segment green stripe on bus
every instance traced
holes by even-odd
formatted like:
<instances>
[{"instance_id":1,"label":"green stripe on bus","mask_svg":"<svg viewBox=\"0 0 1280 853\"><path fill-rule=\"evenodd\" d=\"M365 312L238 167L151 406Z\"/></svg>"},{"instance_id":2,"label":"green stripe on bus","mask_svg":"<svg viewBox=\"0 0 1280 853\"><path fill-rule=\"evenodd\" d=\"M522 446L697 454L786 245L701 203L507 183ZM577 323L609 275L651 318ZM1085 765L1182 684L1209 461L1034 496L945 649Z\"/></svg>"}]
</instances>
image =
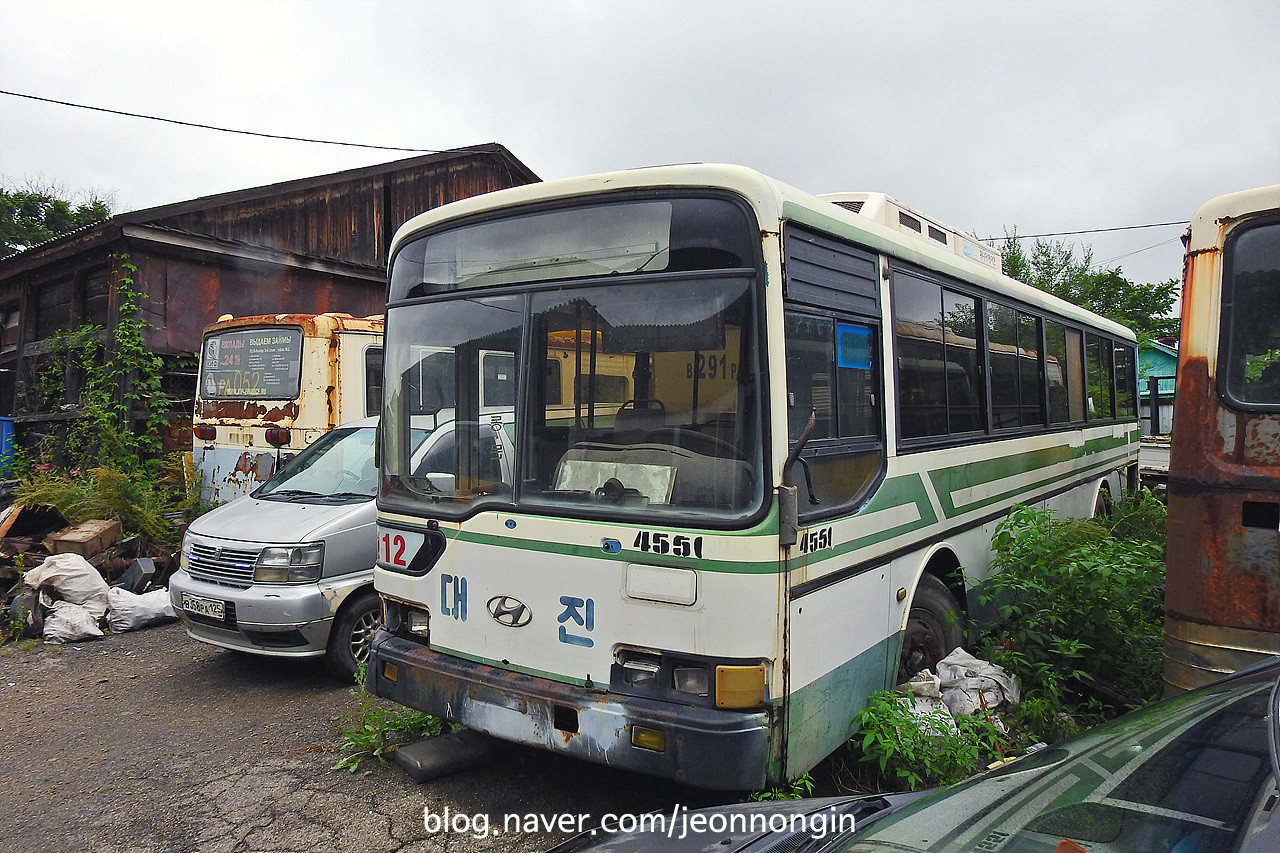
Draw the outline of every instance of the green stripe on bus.
<instances>
[{"instance_id":1,"label":"green stripe on bus","mask_svg":"<svg viewBox=\"0 0 1280 853\"><path fill-rule=\"evenodd\" d=\"M929 476L941 503L944 515L951 517L985 507L1025 492L1051 485L1063 477L1059 474L1047 474L1044 478L1031 483L1025 483L978 500L968 502L959 507L954 500L954 493L967 488L988 484L1062 463L1088 458L1090 462L1072 474L1087 473L1109 467L1125 456L1124 450L1130 443L1127 436L1118 438L1107 436L1086 441L1082 448L1060 446L930 471Z\"/></svg>"}]
</instances>

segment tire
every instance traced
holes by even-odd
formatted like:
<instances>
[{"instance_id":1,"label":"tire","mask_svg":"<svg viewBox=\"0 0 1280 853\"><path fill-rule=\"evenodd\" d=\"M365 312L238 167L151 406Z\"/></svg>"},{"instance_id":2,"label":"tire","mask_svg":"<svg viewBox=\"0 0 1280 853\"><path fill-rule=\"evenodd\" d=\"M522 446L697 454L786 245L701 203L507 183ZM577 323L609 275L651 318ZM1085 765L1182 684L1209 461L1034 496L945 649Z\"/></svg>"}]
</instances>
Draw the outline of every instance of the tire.
<instances>
[{"instance_id":1,"label":"tire","mask_svg":"<svg viewBox=\"0 0 1280 853\"><path fill-rule=\"evenodd\" d=\"M1111 516L1112 504L1109 490L1104 487L1099 489L1096 499L1092 518L1107 518Z\"/></svg>"},{"instance_id":2,"label":"tire","mask_svg":"<svg viewBox=\"0 0 1280 853\"><path fill-rule=\"evenodd\" d=\"M927 669L936 670L937 663L953 650L963 644L964 635L961 611L955 599L945 585L933 575L926 573L921 576L911 602L903 643L899 669L899 683L905 682L918 672Z\"/></svg>"},{"instance_id":3,"label":"tire","mask_svg":"<svg viewBox=\"0 0 1280 853\"><path fill-rule=\"evenodd\" d=\"M329 637L324 665L338 678L348 681L353 680L360 665L367 662L374 633L382 625L382 611L380 599L372 590L366 590L354 594L344 605L334 623Z\"/></svg>"}]
</instances>

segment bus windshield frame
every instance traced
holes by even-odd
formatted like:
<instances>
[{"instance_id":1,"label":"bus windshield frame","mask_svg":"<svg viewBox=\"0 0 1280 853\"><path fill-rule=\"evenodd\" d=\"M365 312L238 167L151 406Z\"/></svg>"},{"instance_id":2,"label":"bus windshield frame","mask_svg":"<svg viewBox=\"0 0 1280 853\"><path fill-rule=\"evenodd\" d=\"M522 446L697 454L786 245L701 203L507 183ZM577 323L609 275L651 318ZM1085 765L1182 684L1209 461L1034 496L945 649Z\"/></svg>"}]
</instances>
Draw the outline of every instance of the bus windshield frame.
<instances>
[{"instance_id":1,"label":"bus windshield frame","mask_svg":"<svg viewBox=\"0 0 1280 853\"><path fill-rule=\"evenodd\" d=\"M550 515L679 521L715 528L745 527L764 512L766 471L760 251L757 230L743 206L726 199L674 199L585 206L609 221L611 211L662 206L667 232L651 232L663 250L647 254L653 263L581 277L581 265L522 264L519 258L505 258L499 272L480 274L487 283L420 281L432 240L459 256L468 254L467 233L477 234L480 247L492 245L492 234L484 222L426 235L406 244L391 263L392 294L403 298L388 308L388 333L401 344L387 353L380 507L459 520L485 508L516 507ZM546 224L567 221L537 210L528 216L538 234L533 252L545 259ZM457 448L450 464L420 449L437 444ZM525 280L525 272L536 267L550 277L569 271L573 280ZM505 217L498 233L515 233L521 217ZM427 457L443 470L424 470Z\"/></svg>"},{"instance_id":2,"label":"bus windshield frame","mask_svg":"<svg viewBox=\"0 0 1280 853\"><path fill-rule=\"evenodd\" d=\"M1222 397L1233 409L1255 412L1280 412L1280 316L1275 309L1280 293L1280 269L1276 261L1280 256L1280 217L1261 217L1233 231L1226 240L1222 287L1222 304L1219 365L1219 389Z\"/></svg>"}]
</instances>

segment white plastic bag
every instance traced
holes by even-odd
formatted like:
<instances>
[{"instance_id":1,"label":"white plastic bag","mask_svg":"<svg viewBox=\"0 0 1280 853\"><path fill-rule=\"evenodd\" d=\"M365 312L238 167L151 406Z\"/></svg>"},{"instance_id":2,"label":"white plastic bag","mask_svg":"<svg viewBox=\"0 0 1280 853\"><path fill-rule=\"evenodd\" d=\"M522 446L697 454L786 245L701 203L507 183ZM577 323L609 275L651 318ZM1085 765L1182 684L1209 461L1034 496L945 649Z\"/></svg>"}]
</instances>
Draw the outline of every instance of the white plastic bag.
<instances>
[{"instance_id":1,"label":"white plastic bag","mask_svg":"<svg viewBox=\"0 0 1280 853\"><path fill-rule=\"evenodd\" d=\"M95 620L105 614L108 607L108 586L97 569L83 557L77 554L65 553L50 556L37 566L23 574L24 583L36 589L46 584L57 591L66 602L84 606L93 616Z\"/></svg>"},{"instance_id":2,"label":"white plastic bag","mask_svg":"<svg viewBox=\"0 0 1280 853\"><path fill-rule=\"evenodd\" d=\"M109 609L107 615L108 625L112 632L119 633L142 628L176 618L167 589L159 589L140 595L119 587L111 587L108 592L109 600Z\"/></svg>"},{"instance_id":3,"label":"white plastic bag","mask_svg":"<svg viewBox=\"0 0 1280 853\"><path fill-rule=\"evenodd\" d=\"M98 619L88 607L66 601L53 602L50 612L44 618L43 637L47 642L62 643L104 637L104 632L98 627Z\"/></svg>"},{"instance_id":4,"label":"white plastic bag","mask_svg":"<svg viewBox=\"0 0 1280 853\"><path fill-rule=\"evenodd\" d=\"M937 664L940 681L943 701L953 716L970 715L985 710L993 710L1005 702L1011 705L1017 704L1020 698L1018 680L1000 667L984 660L978 659L958 648Z\"/></svg>"}]
</instances>

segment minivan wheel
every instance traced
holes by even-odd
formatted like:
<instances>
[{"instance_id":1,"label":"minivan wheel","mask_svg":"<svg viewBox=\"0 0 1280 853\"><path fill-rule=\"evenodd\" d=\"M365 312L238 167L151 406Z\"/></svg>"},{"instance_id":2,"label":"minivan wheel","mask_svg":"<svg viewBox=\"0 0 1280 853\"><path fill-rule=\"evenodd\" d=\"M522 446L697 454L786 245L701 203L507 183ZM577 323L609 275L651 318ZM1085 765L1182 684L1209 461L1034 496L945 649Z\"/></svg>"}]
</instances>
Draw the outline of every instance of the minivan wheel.
<instances>
[{"instance_id":1,"label":"minivan wheel","mask_svg":"<svg viewBox=\"0 0 1280 853\"><path fill-rule=\"evenodd\" d=\"M371 589L358 594L345 604L334 623L329 639L325 661L327 667L335 675L347 681L352 680L361 664L367 663L374 634L382 623L382 611L380 599Z\"/></svg>"}]
</instances>

